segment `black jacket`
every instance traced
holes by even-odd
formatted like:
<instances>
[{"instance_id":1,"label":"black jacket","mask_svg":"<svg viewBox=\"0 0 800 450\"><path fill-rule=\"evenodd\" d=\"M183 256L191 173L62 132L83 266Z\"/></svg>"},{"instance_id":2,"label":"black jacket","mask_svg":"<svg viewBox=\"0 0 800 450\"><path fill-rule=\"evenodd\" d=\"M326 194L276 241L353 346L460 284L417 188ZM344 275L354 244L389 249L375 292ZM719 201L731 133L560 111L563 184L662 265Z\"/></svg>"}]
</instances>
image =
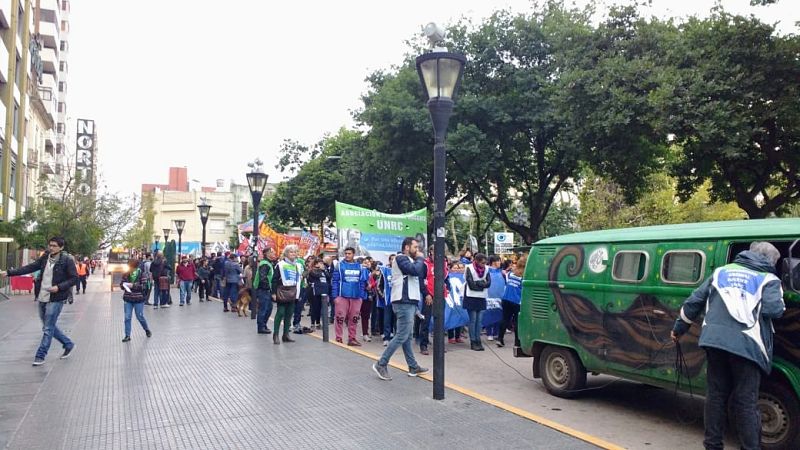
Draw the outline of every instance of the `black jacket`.
<instances>
[{"instance_id":1,"label":"black jacket","mask_svg":"<svg viewBox=\"0 0 800 450\"><path fill-rule=\"evenodd\" d=\"M75 286L79 279L74 258L70 255L62 251L55 263L53 269L52 286L58 286L58 292L50 294L50 300L55 302L60 301L66 301L69 297L71 287ZM8 270L8 276L16 276L28 274L38 270L41 271L37 284L37 288L35 293L37 297L40 289L40 281L45 269L49 256L48 251L37 260L21 268Z\"/></svg>"}]
</instances>

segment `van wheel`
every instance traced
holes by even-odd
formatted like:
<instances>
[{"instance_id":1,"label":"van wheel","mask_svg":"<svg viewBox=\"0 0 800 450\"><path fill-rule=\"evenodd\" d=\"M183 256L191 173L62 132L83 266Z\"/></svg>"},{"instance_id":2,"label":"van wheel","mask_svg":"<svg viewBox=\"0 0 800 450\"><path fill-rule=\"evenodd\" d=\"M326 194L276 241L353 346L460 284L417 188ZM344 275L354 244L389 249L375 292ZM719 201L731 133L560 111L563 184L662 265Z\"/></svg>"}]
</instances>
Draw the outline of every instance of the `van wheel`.
<instances>
[{"instance_id":1,"label":"van wheel","mask_svg":"<svg viewBox=\"0 0 800 450\"><path fill-rule=\"evenodd\" d=\"M783 383L772 380L764 380L761 385L758 402L758 409L761 415L762 429L762 447L769 450L790 449L800 448L800 405L793 390Z\"/></svg>"},{"instance_id":2,"label":"van wheel","mask_svg":"<svg viewBox=\"0 0 800 450\"><path fill-rule=\"evenodd\" d=\"M585 368L576 354L570 349L562 347L552 346L547 346L543 350L538 360L540 374L545 387L550 394L558 397L567 398L571 398L577 396L580 390L585 387L587 373Z\"/></svg>"}]
</instances>

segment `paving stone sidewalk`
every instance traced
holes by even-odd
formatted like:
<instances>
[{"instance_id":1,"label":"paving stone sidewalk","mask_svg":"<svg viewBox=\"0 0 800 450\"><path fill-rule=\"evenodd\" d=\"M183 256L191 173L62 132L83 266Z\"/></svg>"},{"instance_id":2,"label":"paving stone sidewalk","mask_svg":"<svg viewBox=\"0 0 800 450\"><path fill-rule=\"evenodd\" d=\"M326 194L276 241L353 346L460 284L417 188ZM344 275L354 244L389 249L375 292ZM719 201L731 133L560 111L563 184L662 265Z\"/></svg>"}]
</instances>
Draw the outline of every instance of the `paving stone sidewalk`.
<instances>
[{"instance_id":1,"label":"paving stone sidewalk","mask_svg":"<svg viewBox=\"0 0 800 450\"><path fill-rule=\"evenodd\" d=\"M42 331L30 296L19 296L0 304L0 377L0 449L252 449L300 447L392 449L427 448L582 449L594 446L450 390L445 401L431 400L431 384L391 368L394 381L380 381L371 370L371 360L308 336L295 336L297 343L273 345L271 335L256 335L254 321L222 313L221 303L199 303L195 298L190 306L144 311L154 335L148 340L134 318L132 341L123 344L123 310L120 293L105 293L99 281L90 282L90 294L77 296L75 304L66 306L58 324L78 344L72 358L60 361L61 347L54 341L44 367L30 366Z\"/></svg>"}]
</instances>

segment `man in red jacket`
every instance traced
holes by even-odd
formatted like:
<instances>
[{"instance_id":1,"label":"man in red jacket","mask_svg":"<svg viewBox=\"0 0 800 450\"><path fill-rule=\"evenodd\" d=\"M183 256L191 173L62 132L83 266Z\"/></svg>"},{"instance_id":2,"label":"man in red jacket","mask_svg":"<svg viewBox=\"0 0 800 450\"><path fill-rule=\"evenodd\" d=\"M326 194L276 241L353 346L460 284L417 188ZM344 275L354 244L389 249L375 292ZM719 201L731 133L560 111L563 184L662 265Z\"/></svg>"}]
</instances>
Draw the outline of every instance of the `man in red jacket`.
<instances>
[{"instance_id":1,"label":"man in red jacket","mask_svg":"<svg viewBox=\"0 0 800 450\"><path fill-rule=\"evenodd\" d=\"M433 300L432 296L434 292L434 247L430 246L428 250L428 256L425 262L427 270L426 283L427 291L431 294L424 299L424 304L421 308L422 319L418 315L415 319L415 334L420 347L420 353L424 355L428 355L429 338L432 313ZM448 267L445 261L444 268L444 278L446 279L448 275ZM447 285L445 282L444 289L444 298L448 296Z\"/></svg>"},{"instance_id":2,"label":"man in red jacket","mask_svg":"<svg viewBox=\"0 0 800 450\"><path fill-rule=\"evenodd\" d=\"M194 264L191 263L188 258L184 257L181 262L176 271L177 282L179 283L180 293L180 301L179 306L184 306L184 300L187 305L189 305L191 301L192 286L196 276L196 272Z\"/></svg>"}]
</instances>

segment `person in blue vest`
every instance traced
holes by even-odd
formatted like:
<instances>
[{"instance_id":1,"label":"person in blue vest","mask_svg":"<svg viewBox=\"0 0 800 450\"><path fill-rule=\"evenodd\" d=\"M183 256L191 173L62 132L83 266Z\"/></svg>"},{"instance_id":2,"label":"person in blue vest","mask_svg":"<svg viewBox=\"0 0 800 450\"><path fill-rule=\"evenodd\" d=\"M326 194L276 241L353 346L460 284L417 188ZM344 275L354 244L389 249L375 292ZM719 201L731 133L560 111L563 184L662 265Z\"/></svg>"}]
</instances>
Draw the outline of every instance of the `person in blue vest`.
<instances>
[{"instance_id":1,"label":"person in blue vest","mask_svg":"<svg viewBox=\"0 0 800 450\"><path fill-rule=\"evenodd\" d=\"M297 260L299 249L297 245L292 244L285 247L282 254L282 258L275 267L272 284L272 298L277 304L277 308L274 323L273 343L277 344L289 342L295 342L289 335L290 327L295 305L300 296L300 289L302 281L303 268ZM279 332L283 321L283 335L279 339Z\"/></svg>"},{"instance_id":2,"label":"person in blue vest","mask_svg":"<svg viewBox=\"0 0 800 450\"><path fill-rule=\"evenodd\" d=\"M271 330L267 327L267 322L271 314L273 308L271 294L271 286L274 275L274 270L271 260L274 259L274 250L271 248L267 248L262 251L262 258L259 262L253 280L253 285L255 289L256 298L258 302L257 329L257 334L270 334Z\"/></svg>"},{"instance_id":3,"label":"person in blue vest","mask_svg":"<svg viewBox=\"0 0 800 450\"><path fill-rule=\"evenodd\" d=\"M671 333L671 338L677 343L698 317L703 316L702 328L698 345L705 350L707 358L707 388L704 411L705 431L704 448L709 449L722 449L729 408L733 412L742 449L761 449L761 414L758 407L760 381L762 372L768 376L772 367L773 345L773 320L781 317L785 310L781 281L775 274L780 252L769 242L752 242L749 251L743 251L736 256L733 263L718 268L690 296L684 303Z\"/></svg>"},{"instance_id":4,"label":"person in blue vest","mask_svg":"<svg viewBox=\"0 0 800 450\"><path fill-rule=\"evenodd\" d=\"M348 323L348 346L362 346L357 339L357 331L362 301L368 296L366 289L369 273L363 266L354 259L356 249L349 247L344 250L344 259L334 269L332 275L332 296L335 300L335 314L336 318L335 327L336 342L343 343L343 327L346 320Z\"/></svg>"},{"instance_id":5,"label":"person in blue vest","mask_svg":"<svg viewBox=\"0 0 800 450\"><path fill-rule=\"evenodd\" d=\"M397 332L377 362L371 367L381 380L391 380L388 370L388 362L398 347L402 347L408 368L407 375L413 377L426 373L430 370L420 366L415 359L413 351L413 344L412 329L419 302L430 296L425 285L427 272L424 253L419 251L418 242L413 237L408 237L403 240L402 247L402 253L396 256L392 265L392 285L391 306L397 316Z\"/></svg>"},{"instance_id":6,"label":"person in blue vest","mask_svg":"<svg viewBox=\"0 0 800 450\"><path fill-rule=\"evenodd\" d=\"M514 332L514 345L519 347L518 328L518 317L520 309L522 285L522 278L526 262L526 258L523 256L516 261L511 267L512 271L507 274L504 292L502 296L502 303L503 319L501 323L498 337L497 346L502 348L505 344L504 337L507 329L512 325Z\"/></svg>"}]
</instances>

